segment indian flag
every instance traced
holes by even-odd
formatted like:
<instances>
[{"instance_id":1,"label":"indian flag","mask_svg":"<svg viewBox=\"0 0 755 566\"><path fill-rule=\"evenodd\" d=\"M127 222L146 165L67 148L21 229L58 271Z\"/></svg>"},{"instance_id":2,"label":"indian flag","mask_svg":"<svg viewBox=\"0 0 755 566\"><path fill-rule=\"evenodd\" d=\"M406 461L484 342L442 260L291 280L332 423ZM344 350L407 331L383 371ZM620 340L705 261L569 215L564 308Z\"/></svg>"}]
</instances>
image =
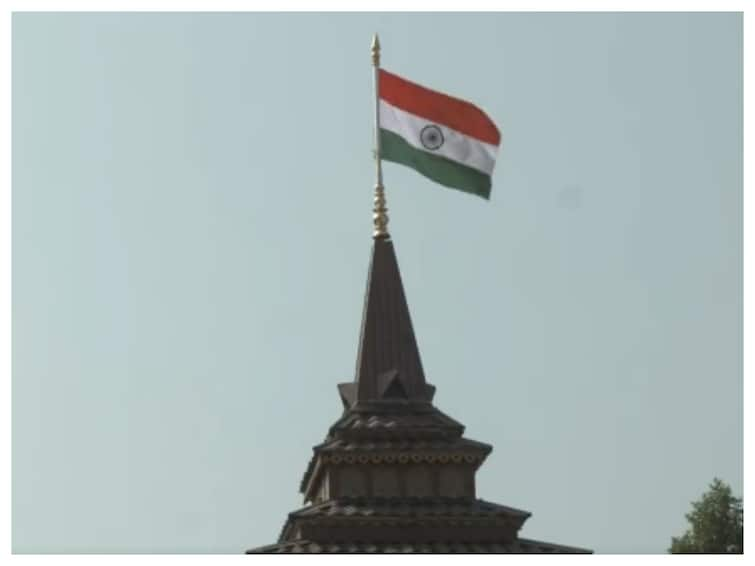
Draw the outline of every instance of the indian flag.
<instances>
[{"instance_id":1,"label":"indian flag","mask_svg":"<svg viewBox=\"0 0 755 566\"><path fill-rule=\"evenodd\" d=\"M382 159L410 166L427 177L443 185L475 194L487 199L490 195L491 177L501 137L498 129L494 123L482 110L470 103L423 87L384 70L379 69L379 102L380 152Z\"/></svg>"}]
</instances>

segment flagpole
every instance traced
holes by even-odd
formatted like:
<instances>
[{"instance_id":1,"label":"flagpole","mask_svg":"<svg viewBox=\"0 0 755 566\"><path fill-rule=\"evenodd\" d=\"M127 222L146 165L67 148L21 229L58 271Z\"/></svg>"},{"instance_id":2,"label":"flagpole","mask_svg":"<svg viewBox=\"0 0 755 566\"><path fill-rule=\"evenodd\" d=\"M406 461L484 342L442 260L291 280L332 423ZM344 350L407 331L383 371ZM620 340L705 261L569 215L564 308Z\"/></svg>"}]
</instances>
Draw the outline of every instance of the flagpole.
<instances>
[{"instance_id":1,"label":"flagpole","mask_svg":"<svg viewBox=\"0 0 755 566\"><path fill-rule=\"evenodd\" d=\"M389 218L387 214L386 202L382 176L382 169L380 135L379 110L380 52L380 45L377 33L374 33L371 48L372 60L374 75L375 106L374 125L374 155L376 163L376 179L373 214L373 238L378 239L385 239L390 237L387 228Z\"/></svg>"}]
</instances>

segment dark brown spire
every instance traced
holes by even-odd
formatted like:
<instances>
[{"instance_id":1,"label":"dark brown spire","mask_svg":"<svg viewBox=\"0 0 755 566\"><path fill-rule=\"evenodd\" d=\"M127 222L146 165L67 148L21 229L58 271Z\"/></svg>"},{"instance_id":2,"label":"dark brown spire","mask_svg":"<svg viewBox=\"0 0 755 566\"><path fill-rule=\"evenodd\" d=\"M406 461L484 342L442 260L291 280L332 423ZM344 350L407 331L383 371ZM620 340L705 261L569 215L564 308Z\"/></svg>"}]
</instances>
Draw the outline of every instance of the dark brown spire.
<instances>
[{"instance_id":1,"label":"dark brown spire","mask_svg":"<svg viewBox=\"0 0 755 566\"><path fill-rule=\"evenodd\" d=\"M346 409L360 403L367 403L375 401L428 402L432 400L434 388L426 383L393 245L391 239L377 237L374 241L366 291L355 379L353 383L341 384L339 388Z\"/></svg>"}]
</instances>

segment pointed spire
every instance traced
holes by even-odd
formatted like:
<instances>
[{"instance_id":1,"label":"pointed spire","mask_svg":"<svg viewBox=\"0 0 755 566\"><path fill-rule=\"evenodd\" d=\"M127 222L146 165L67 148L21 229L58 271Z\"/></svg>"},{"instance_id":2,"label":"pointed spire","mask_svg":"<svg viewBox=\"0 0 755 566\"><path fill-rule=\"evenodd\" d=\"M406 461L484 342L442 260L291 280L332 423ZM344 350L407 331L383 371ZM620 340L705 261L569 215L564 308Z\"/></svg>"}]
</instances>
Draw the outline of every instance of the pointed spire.
<instances>
[{"instance_id":1,"label":"pointed spire","mask_svg":"<svg viewBox=\"0 0 755 566\"><path fill-rule=\"evenodd\" d=\"M388 238L375 238L373 245L371 263L368 278L355 379L353 383L341 384L339 388L345 407L349 408L358 403L378 401L431 402L435 387L426 383L419 352L414 333L392 241Z\"/></svg>"}]
</instances>

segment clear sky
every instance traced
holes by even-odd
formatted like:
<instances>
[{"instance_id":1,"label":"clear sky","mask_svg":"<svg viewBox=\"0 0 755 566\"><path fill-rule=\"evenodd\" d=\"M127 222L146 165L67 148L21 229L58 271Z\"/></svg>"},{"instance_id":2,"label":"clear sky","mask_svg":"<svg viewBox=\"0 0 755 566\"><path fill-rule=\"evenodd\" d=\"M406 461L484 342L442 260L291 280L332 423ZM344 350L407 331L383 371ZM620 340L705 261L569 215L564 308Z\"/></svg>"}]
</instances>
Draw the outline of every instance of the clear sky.
<instances>
[{"instance_id":1,"label":"clear sky","mask_svg":"<svg viewBox=\"0 0 755 566\"><path fill-rule=\"evenodd\" d=\"M368 48L373 31L381 33L384 67L419 83L477 102L498 122L504 135L490 201L440 187L405 167L388 163L384 169L392 232L428 380L437 386L436 406L467 426L466 436L495 445L478 476L478 497L533 512L521 535L608 552L662 552L686 526L684 514L716 475L741 495L743 482L742 317L742 17L736 14L107 14L15 14L13 18L12 515L13 552L239 552L276 540L287 513L301 505L298 485L312 451L342 410L335 385L353 376L371 237L373 92Z\"/></svg>"}]
</instances>

